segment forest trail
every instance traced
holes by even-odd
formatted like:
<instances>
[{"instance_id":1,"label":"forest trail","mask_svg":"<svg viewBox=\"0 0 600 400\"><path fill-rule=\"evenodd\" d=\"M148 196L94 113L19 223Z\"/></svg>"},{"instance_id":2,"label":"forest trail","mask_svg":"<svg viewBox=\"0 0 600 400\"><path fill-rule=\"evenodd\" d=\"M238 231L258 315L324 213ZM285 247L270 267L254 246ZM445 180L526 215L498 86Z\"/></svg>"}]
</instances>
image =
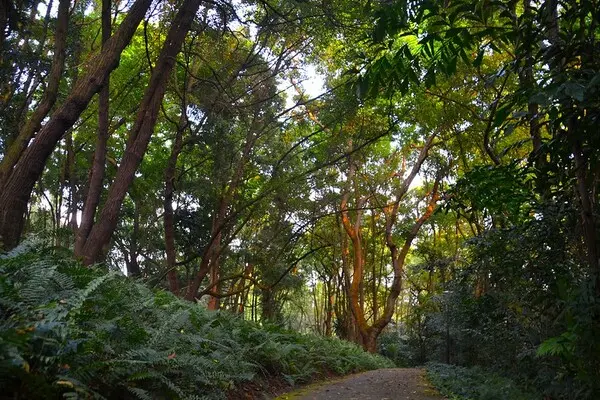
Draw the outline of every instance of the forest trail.
<instances>
[{"instance_id":1,"label":"forest trail","mask_svg":"<svg viewBox=\"0 0 600 400\"><path fill-rule=\"evenodd\" d=\"M387 400L440 400L444 399L427 383L424 369L408 368L396 368L392 369L380 369L353 375L337 380L309 386L300 390L279 396L276 400Z\"/></svg>"}]
</instances>

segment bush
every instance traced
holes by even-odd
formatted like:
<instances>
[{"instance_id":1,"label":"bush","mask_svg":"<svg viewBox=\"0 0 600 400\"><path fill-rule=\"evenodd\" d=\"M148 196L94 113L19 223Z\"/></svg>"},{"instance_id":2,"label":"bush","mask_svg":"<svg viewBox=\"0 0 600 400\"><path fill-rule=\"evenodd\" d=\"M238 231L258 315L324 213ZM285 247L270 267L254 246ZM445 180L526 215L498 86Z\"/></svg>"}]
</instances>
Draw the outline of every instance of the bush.
<instances>
[{"instance_id":1,"label":"bush","mask_svg":"<svg viewBox=\"0 0 600 400\"><path fill-rule=\"evenodd\" d=\"M208 311L196 304L186 302L165 291L153 291L118 274L83 267L70 259L68 254L30 242L0 258L0 389L3 395L13 398L66 398L213 399L226 398L226 393L242 383L268 375L284 376L290 382L306 381L323 374L335 373L340 374L390 366L391 362L381 357L369 354L346 342L287 332L273 326L263 328L226 313Z\"/></svg>"},{"instance_id":2,"label":"bush","mask_svg":"<svg viewBox=\"0 0 600 400\"><path fill-rule=\"evenodd\" d=\"M427 363L427 373L430 381L440 393L452 400L533 400L543 398L539 394L525 391L516 385L512 380L495 374L489 373L478 367L468 368L438 363Z\"/></svg>"},{"instance_id":3,"label":"bush","mask_svg":"<svg viewBox=\"0 0 600 400\"><path fill-rule=\"evenodd\" d=\"M377 342L378 348L378 353L392 360L397 367L410 367L419 364L418 359L418 354L419 346L414 344L415 340L411 340L411 337L405 332L406 330L402 325L398 325L391 323L380 335Z\"/></svg>"}]
</instances>

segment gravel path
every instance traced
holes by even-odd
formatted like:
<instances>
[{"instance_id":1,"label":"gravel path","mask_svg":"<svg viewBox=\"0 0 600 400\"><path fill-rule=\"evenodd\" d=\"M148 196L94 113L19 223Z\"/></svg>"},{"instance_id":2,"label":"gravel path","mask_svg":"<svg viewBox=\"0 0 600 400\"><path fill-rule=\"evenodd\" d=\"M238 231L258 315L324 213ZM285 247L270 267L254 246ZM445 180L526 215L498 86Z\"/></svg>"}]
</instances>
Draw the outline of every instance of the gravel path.
<instances>
[{"instance_id":1,"label":"gravel path","mask_svg":"<svg viewBox=\"0 0 600 400\"><path fill-rule=\"evenodd\" d=\"M424 370L411 368L396 368L394 369L381 369L349 376L336 381L313 385L303 389L277 397L277 400L336 400L340 399L347 400L443 400L443 398L432 389L426 380Z\"/></svg>"}]
</instances>

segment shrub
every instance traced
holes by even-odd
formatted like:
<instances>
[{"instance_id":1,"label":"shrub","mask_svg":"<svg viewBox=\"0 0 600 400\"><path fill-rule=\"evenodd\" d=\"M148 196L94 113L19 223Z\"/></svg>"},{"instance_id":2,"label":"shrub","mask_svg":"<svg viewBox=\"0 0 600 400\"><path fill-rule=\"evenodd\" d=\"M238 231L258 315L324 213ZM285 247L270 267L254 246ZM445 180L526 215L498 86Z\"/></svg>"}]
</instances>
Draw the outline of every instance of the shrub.
<instances>
[{"instance_id":1,"label":"shrub","mask_svg":"<svg viewBox=\"0 0 600 400\"><path fill-rule=\"evenodd\" d=\"M288 332L274 326L263 328L227 313L207 311L199 305L183 301L165 291L153 291L116 273L86 268L73 261L64 251L43 247L40 243L28 242L0 259L0 389L4 395L16 398L65 398L214 399L225 398L227 392L242 383L268 375L279 375L291 382L305 381L326 373L342 374L392 365L387 359L366 353L354 345L345 342Z\"/></svg>"},{"instance_id":2,"label":"shrub","mask_svg":"<svg viewBox=\"0 0 600 400\"><path fill-rule=\"evenodd\" d=\"M525 391L515 384L512 380L495 374L489 373L478 367L468 368L445 364L437 363L427 363L427 370L428 378L438 391L452 400L530 400L541 399L542 396L533 392Z\"/></svg>"}]
</instances>

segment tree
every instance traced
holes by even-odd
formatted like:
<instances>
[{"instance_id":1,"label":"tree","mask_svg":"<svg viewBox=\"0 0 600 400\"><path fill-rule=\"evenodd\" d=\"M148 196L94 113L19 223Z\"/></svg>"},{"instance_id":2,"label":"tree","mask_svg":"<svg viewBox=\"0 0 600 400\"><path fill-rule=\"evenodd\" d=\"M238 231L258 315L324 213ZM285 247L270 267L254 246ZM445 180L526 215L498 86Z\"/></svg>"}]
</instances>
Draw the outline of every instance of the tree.
<instances>
[{"instance_id":1,"label":"tree","mask_svg":"<svg viewBox=\"0 0 600 400\"><path fill-rule=\"evenodd\" d=\"M101 89L107 77L118 65L118 61L121 53L128 44L151 3L149 0L137 0L133 5L125 18L115 33L108 41L104 49L90 59L88 63L89 67L87 73L80 77L73 87L70 94L36 135L35 139L27 148L19 158L19 162L13 168L4 178L5 182L0 197L0 239L3 248L10 249L18 243L22 231L25 211L34 185L42 174L47 160L61 138L74 123L88 105L93 95Z\"/></svg>"},{"instance_id":2,"label":"tree","mask_svg":"<svg viewBox=\"0 0 600 400\"><path fill-rule=\"evenodd\" d=\"M599 279L597 248L598 244L596 174L598 144L588 127L597 119L598 102L596 53L598 33L595 2L500 2L482 3L454 2L445 4L421 3L409 7L403 3L382 7L374 37L374 57L362 64L368 70L361 83L375 91L387 79L396 83L396 88L405 93L415 86L435 88L441 79L456 75L461 63L479 68L491 59L503 59L491 76L506 82L496 99L483 103L491 113L483 137L483 147L496 168L475 168L457 187L465 203L457 196L453 209L477 222L474 229L476 254L465 274L475 287L474 294L465 295L460 301L473 302L482 308L471 310L463 326L479 329L483 337L511 336L504 347L492 338L487 353L503 352L513 357L531 344L528 334L549 339L533 341L533 348L539 346L538 355L558 354L572 372L569 379L581 379L581 397L590 396L597 388L592 379L584 378L583 370L595 370L592 353L597 354L597 342L588 339L597 331L597 306ZM554 319L564 332L550 339L551 332L534 329L531 324L543 326L553 312L559 310L566 314L584 312L585 328L570 317ZM491 141L494 135L511 139L522 150L509 157ZM535 323L514 313L515 304L547 304L529 313ZM492 331L495 321L501 320L516 333ZM471 319L486 313L492 313L488 324L475 325ZM547 395L560 396L561 389L545 387ZM560 305L567 292L574 303ZM514 359L506 358L506 371L514 367ZM535 287L547 287L552 294L536 292ZM514 351L507 351L508 342L514 344ZM553 235L562 231L560 239Z\"/></svg>"}]
</instances>

